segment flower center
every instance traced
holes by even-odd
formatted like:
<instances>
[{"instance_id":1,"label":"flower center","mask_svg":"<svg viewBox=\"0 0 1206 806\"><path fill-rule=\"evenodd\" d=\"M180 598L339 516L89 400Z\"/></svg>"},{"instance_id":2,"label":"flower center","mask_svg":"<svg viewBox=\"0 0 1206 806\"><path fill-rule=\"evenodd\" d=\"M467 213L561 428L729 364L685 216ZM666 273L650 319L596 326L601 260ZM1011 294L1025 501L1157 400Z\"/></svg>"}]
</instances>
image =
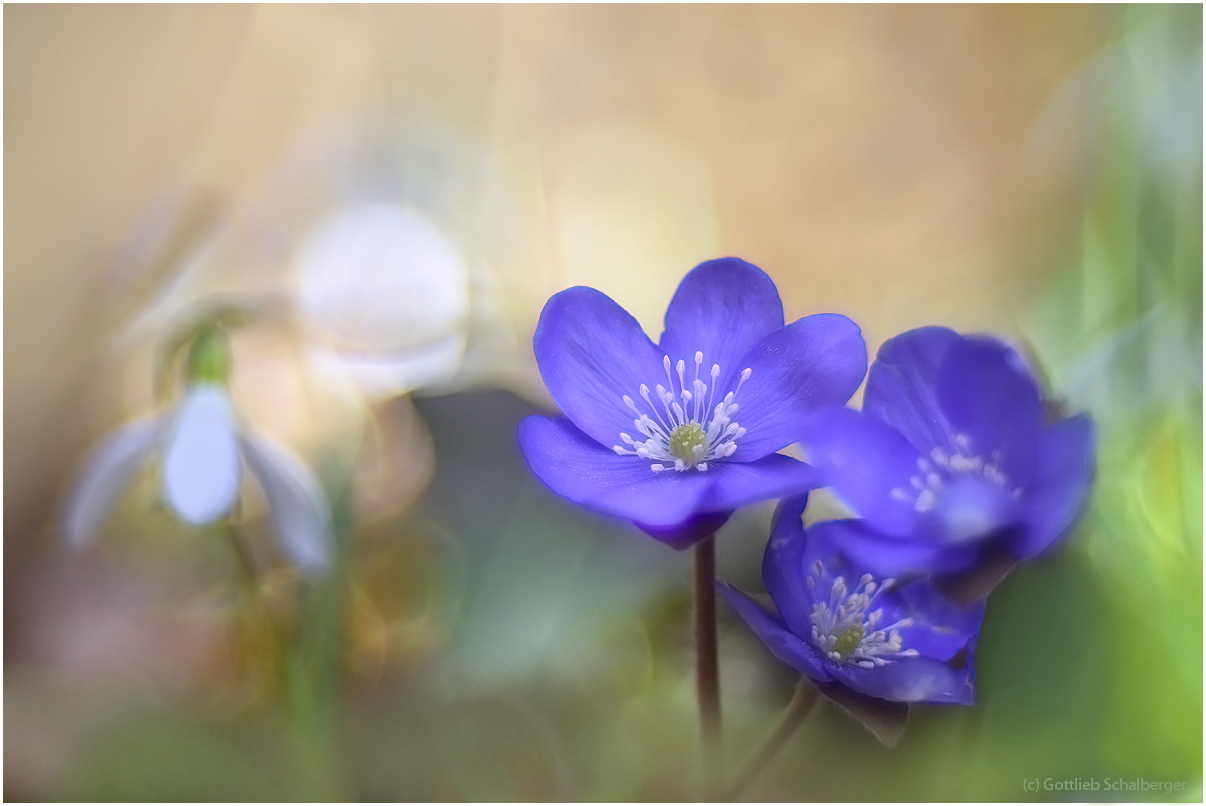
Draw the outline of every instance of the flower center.
<instances>
[{"instance_id":1,"label":"flower center","mask_svg":"<svg viewBox=\"0 0 1206 806\"><path fill-rule=\"evenodd\" d=\"M660 405L656 404L647 384L640 384L640 396L646 405L642 408L628 395L621 396L624 403L637 417L632 423L645 440L638 440L626 433L620 433L621 440L629 447L614 444L613 449L618 455L633 455L655 461L649 466L654 473L667 470L685 471L689 469L707 470L709 461L727 458L737 450L737 442L746 432L733 418L739 409L735 399L742 385L753 372L748 367L742 371L736 388L716 402L716 386L722 370L718 364L712 364L709 384L699 376L704 354L698 350L694 357L695 370L692 384L686 383L686 362L680 359L673 369L669 355L663 359L667 385L655 384L655 392Z\"/></svg>"},{"instance_id":2,"label":"flower center","mask_svg":"<svg viewBox=\"0 0 1206 806\"><path fill-rule=\"evenodd\" d=\"M920 513L929 512L935 508L950 481L965 478L981 477L1003 490L1007 490L1016 499L1023 491L1019 488L1010 489L1008 478L1001 469L1002 457L1000 451L993 451L988 460L971 452L971 438L966 434L956 434L950 438L953 449L952 454L936 446L931 450L929 458L919 457L917 461L918 473L910 477L911 490L896 488L890 491L891 497L901 502L912 502L914 510Z\"/></svg>"},{"instance_id":3,"label":"flower center","mask_svg":"<svg viewBox=\"0 0 1206 806\"><path fill-rule=\"evenodd\" d=\"M853 592L848 591L844 577L839 576L833 580L828 601L814 601L811 617L813 642L832 662L853 664L866 669L881 666L895 658L915 656L919 653L913 649L903 649L899 630L913 625L912 619L904 618L882 628L877 626L883 617L883 609L868 610L881 593L893 586L894 580L888 578L877 584L871 574L864 574ZM806 581L809 589L814 591L825 574L824 566L818 561Z\"/></svg>"},{"instance_id":4,"label":"flower center","mask_svg":"<svg viewBox=\"0 0 1206 806\"><path fill-rule=\"evenodd\" d=\"M852 626L839 635L834 644L833 649L843 658L847 657L853 653L858 647L861 642L865 632L864 626L860 623Z\"/></svg>"},{"instance_id":5,"label":"flower center","mask_svg":"<svg viewBox=\"0 0 1206 806\"><path fill-rule=\"evenodd\" d=\"M690 463L694 463L697 457L697 451L701 451L705 448L707 441L707 436L702 427L695 420L685 424L676 426L670 433L669 446L670 452L677 458Z\"/></svg>"}]
</instances>

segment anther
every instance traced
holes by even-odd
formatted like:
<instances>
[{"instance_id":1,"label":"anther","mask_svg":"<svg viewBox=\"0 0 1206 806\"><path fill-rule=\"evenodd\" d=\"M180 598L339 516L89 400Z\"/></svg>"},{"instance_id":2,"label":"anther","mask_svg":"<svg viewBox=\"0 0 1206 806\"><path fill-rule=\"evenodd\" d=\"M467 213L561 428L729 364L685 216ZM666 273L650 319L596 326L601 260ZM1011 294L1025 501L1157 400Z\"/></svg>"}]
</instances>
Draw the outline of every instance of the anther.
<instances>
[{"instance_id":1,"label":"anther","mask_svg":"<svg viewBox=\"0 0 1206 806\"><path fill-rule=\"evenodd\" d=\"M680 471L695 469L706 472L710 460L726 458L736 452L736 443L746 432L734 419L738 411L736 392L753 371L748 368L741 373L737 388L726 393L719 405L713 405L717 392L715 382L710 386L700 379L700 370L704 360L703 351L694 352L695 374L690 385L686 377L687 362L683 359L673 360L665 353L662 362L667 384L655 383L652 392L646 383L639 384L640 396L647 406L643 411L628 394L622 396L623 403L638 416L633 425L646 439L637 450L638 455L657 460L662 470L674 469ZM721 374L720 364L712 364L711 377L714 382ZM654 403L653 394L658 397L658 404Z\"/></svg>"}]
</instances>

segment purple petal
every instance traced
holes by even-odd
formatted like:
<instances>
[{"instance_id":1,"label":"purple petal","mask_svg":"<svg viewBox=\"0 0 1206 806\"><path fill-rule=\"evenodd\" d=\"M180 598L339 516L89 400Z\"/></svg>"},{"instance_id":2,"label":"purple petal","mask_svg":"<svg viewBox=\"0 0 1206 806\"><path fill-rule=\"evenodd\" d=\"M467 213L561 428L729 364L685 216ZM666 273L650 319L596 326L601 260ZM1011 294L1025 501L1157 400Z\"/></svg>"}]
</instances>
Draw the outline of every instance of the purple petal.
<instances>
[{"instance_id":1,"label":"purple petal","mask_svg":"<svg viewBox=\"0 0 1206 806\"><path fill-rule=\"evenodd\" d=\"M1026 529L1019 532L1016 539L1010 542L1010 549L1021 558L1030 558L1042 552L1068 530L1080 512L1092 480L1094 461L1094 429L1088 417L1081 415L1064 421L1046 430L1039 440L1035 475L1024 501Z\"/></svg>"},{"instance_id":2,"label":"purple petal","mask_svg":"<svg viewBox=\"0 0 1206 806\"><path fill-rule=\"evenodd\" d=\"M937 379L937 399L953 430L970 436L972 453L988 460L993 451L1000 451L1000 462L1012 487L1027 486L1034 472L1035 446L1041 431L1042 410L1038 390L1023 361L1012 349L997 340L985 338L969 338L950 344Z\"/></svg>"},{"instance_id":3,"label":"purple petal","mask_svg":"<svg viewBox=\"0 0 1206 806\"><path fill-rule=\"evenodd\" d=\"M683 550L706 538L714 535L728 520L733 515L731 511L706 512L693 515L682 523L671 526L652 526L648 524L634 521L634 525L661 542L677 550Z\"/></svg>"},{"instance_id":4,"label":"purple petal","mask_svg":"<svg viewBox=\"0 0 1206 806\"><path fill-rule=\"evenodd\" d=\"M821 482L815 468L794 459L775 454L751 463L712 462L706 471L697 470L653 472L650 460L632 456L621 456L591 440L566 419L532 416L521 422L518 439L534 473L558 494L592 509L633 520L651 535L680 548L699 539L695 529L683 530L685 521L697 513L725 513L750 503L800 493L817 487Z\"/></svg>"},{"instance_id":5,"label":"purple petal","mask_svg":"<svg viewBox=\"0 0 1206 806\"><path fill-rule=\"evenodd\" d=\"M806 636L811 634L810 616L813 603L813 595L806 583L808 571L804 557L808 542L801 519L807 503L807 495L782 501L774 516L770 539L765 551L762 566L762 576L765 587L788 626L797 634Z\"/></svg>"},{"instance_id":6,"label":"purple petal","mask_svg":"<svg viewBox=\"0 0 1206 806\"><path fill-rule=\"evenodd\" d=\"M971 558L949 559L950 550L940 542L912 537L893 536L874 530L867 521L860 519L840 519L815 523L809 529L810 536L839 548L859 574L870 573L878 579L903 577L916 574L963 567Z\"/></svg>"},{"instance_id":7,"label":"purple petal","mask_svg":"<svg viewBox=\"0 0 1206 806\"><path fill-rule=\"evenodd\" d=\"M730 510L761 501L798 495L823 485L819 472L809 464L778 454L772 454L755 461L742 463L729 461L709 463L709 468L705 473L712 482L698 505L704 510ZM699 470L686 472L699 474Z\"/></svg>"},{"instance_id":8,"label":"purple petal","mask_svg":"<svg viewBox=\"0 0 1206 806\"><path fill-rule=\"evenodd\" d=\"M656 527L678 526L699 510L699 501L710 485L710 471L652 471L648 460L632 456L621 456L597 443L564 418L549 419L541 416L530 416L520 423L518 434L519 443L533 472L556 493L588 508Z\"/></svg>"},{"instance_id":9,"label":"purple petal","mask_svg":"<svg viewBox=\"0 0 1206 806\"><path fill-rule=\"evenodd\" d=\"M763 337L784 325L783 307L772 280L759 267L732 257L703 262L685 276L670 303L665 316L665 329L660 340L661 349L675 362L682 358L694 373L694 357L697 351L703 352L701 377L707 374L715 363L721 367L721 392L731 389L744 366L737 365Z\"/></svg>"},{"instance_id":10,"label":"purple petal","mask_svg":"<svg viewBox=\"0 0 1206 806\"><path fill-rule=\"evenodd\" d=\"M910 480L919 474L919 454L901 434L876 419L845 408L834 407L809 418L798 431L810 463L818 469L830 487L876 529L894 535L908 535L914 532L918 516L914 504L918 492Z\"/></svg>"},{"instance_id":11,"label":"purple petal","mask_svg":"<svg viewBox=\"0 0 1206 806\"><path fill-rule=\"evenodd\" d=\"M856 691L885 700L910 703L917 702L971 704L975 703L974 672L970 659L961 670L954 668L944 660L920 656L902 658L871 668L864 668L849 664L833 665L828 667L835 679Z\"/></svg>"},{"instance_id":12,"label":"purple petal","mask_svg":"<svg viewBox=\"0 0 1206 806\"><path fill-rule=\"evenodd\" d=\"M923 656L947 661L956 655L979 633L986 606L982 600L964 608L951 603L927 580L922 579L902 586L889 593L896 607L894 619L905 617L912 619L912 626L900 629L902 644L905 648L916 650Z\"/></svg>"},{"instance_id":13,"label":"purple petal","mask_svg":"<svg viewBox=\"0 0 1206 806\"><path fill-rule=\"evenodd\" d=\"M542 376L550 393L565 415L582 431L606 448L622 443L621 432L635 433L633 422L636 416L622 400L628 394L644 411L647 407L638 395L641 384L665 383L662 352L651 342L633 317L607 296L592 288L574 287L554 295L545 305L532 342Z\"/></svg>"},{"instance_id":14,"label":"purple petal","mask_svg":"<svg viewBox=\"0 0 1206 806\"><path fill-rule=\"evenodd\" d=\"M771 520L771 540L781 537L785 538L802 531L802 518L809 499L807 494L782 499L777 506Z\"/></svg>"},{"instance_id":15,"label":"purple petal","mask_svg":"<svg viewBox=\"0 0 1206 806\"><path fill-rule=\"evenodd\" d=\"M935 446L946 448L952 432L944 414L940 411L936 397L937 376L943 359L950 345L963 339L951 329L939 327L924 327L909 331L885 342L879 349L876 360L869 370L862 411L888 424L904 435L919 452L926 454Z\"/></svg>"},{"instance_id":16,"label":"purple petal","mask_svg":"<svg viewBox=\"0 0 1206 806\"><path fill-rule=\"evenodd\" d=\"M791 666L804 675L817 682L825 682L833 679L815 649L793 633L777 618L769 613L742 592L719 580L716 586L725 599L777 658Z\"/></svg>"},{"instance_id":17,"label":"purple petal","mask_svg":"<svg viewBox=\"0 0 1206 806\"><path fill-rule=\"evenodd\" d=\"M816 314L801 319L775 331L760 341L740 363L752 372L736 397L739 407L736 419L747 433L738 441L733 461L749 461L774 452L797 440L801 424L806 418L825 407L844 404L856 391L866 371L866 348L859 327L847 317L836 314Z\"/></svg>"},{"instance_id":18,"label":"purple petal","mask_svg":"<svg viewBox=\"0 0 1206 806\"><path fill-rule=\"evenodd\" d=\"M961 545L942 542L940 538L926 539L927 532L912 536L894 536L876 531L863 519L844 519L815 523L808 531L832 545L838 546L858 573L870 573L877 578L907 578L918 575L935 575L934 579L945 598L960 605L969 605L982 599L1017 565L1017 559L1004 552L996 538Z\"/></svg>"}]
</instances>

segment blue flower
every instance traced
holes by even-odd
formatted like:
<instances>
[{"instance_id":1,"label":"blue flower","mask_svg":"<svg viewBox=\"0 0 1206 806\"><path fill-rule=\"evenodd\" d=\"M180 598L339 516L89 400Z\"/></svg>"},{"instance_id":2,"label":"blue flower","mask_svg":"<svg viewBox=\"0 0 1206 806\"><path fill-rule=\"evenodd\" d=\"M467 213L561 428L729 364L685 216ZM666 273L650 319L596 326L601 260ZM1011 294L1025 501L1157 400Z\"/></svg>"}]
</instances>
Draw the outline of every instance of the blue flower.
<instances>
[{"instance_id":1,"label":"blue flower","mask_svg":"<svg viewBox=\"0 0 1206 806\"><path fill-rule=\"evenodd\" d=\"M545 383L566 418L527 417L519 427L519 442L534 473L555 492L588 508L632 520L659 539L680 548L704 536L739 506L814 489L819 479L813 467L775 452L795 441L798 421L823 407L842 404L855 392L866 370L866 350L859 328L845 316L818 313L784 326L782 304L772 280L758 268L734 257L704 262L685 276L667 310L664 331L655 346L633 317L607 296L588 287L575 287L554 295L544 307L534 338L534 351Z\"/></svg>"},{"instance_id":2,"label":"blue flower","mask_svg":"<svg viewBox=\"0 0 1206 806\"><path fill-rule=\"evenodd\" d=\"M1016 563L1050 549L1074 522L1090 487L1093 469L1093 428L1083 414L1048 425L1038 387L1020 357L1002 342L986 337L965 337L945 328L929 327L910 331L886 342L869 372L862 413L837 406L804 423L802 441L810 461L824 474L827 484L865 519L867 528L844 546L884 573L922 572L961 576L966 582L958 599L984 596Z\"/></svg>"},{"instance_id":3,"label":"blue flower","mask_svg":"<svg viewBox=\"0 0 1206 806\"><path fill-rule=\"evenodd\" d=\"M244 462L263 488L280 548L287 558L304 573L319 575L329 569L332 547L330 516L326 498L310 471L288 450L271 438L243 426L224 384L229 370L225 335L213 330L196 338L190 359L190 383L178 406L167 414L139 419L110 434L87 458L68 499L63 526L65 541L80 549L95 539L115 502L140 469L152 459L161 462L164 501L182 522L195 528L211 524L231 514L240 496Z\"/></svg>"},{"instance_id":4,"label":"blue flower","mask_svg":"<svg viewBox=\"0 0 1206 806\"><path fill-rule=\"evenodd\" d=\"M924 578L898 585L897 580L881 577L842 551L847 539L863 527L857 519L820 522L804 530L801 519L807 496L784 500L777 514L762 566L763 582L778 612L770 612L740 591L722 582L717 584L723 596L774 655L810 679L826 694L863 719L870 709L891 712L890 703L938 703L971 704L975 701L974 655L985 605L981 602L962 609L951 604Z\"/></svg>"}]
</instances>

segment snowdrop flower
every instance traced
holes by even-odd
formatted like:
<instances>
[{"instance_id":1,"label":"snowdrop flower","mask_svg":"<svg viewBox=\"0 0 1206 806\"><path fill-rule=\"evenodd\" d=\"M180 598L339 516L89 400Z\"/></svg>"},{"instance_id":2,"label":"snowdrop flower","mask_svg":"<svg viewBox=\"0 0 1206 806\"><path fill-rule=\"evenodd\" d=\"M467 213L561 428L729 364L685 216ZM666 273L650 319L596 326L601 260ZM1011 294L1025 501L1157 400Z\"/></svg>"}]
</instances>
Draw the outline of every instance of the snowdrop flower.
<instances>
[{"instance_id":1,"label":"snowdrop flower","mask_svg":"<svg viewBox=\"0 0 1206 806\"><path fill-rule=\"evenodd\" d=\"M67 543L82 549L95 538L114 503L139 469L151 459L161 464L164 500L180 520L194 528L211 524L230 514L239 498L244 462L264 490L278 544L287 559L305 573L316 575L326 572L331 560L330 516L326 499L314 476L294 455L275 441L242 425L226 388L230 367L229 347L224 332L212 326L195 337L188 359L188 388L175 411L134 421L107 437L86 460L67 505L64 528Z\"/></svg>"}]
</instances>

